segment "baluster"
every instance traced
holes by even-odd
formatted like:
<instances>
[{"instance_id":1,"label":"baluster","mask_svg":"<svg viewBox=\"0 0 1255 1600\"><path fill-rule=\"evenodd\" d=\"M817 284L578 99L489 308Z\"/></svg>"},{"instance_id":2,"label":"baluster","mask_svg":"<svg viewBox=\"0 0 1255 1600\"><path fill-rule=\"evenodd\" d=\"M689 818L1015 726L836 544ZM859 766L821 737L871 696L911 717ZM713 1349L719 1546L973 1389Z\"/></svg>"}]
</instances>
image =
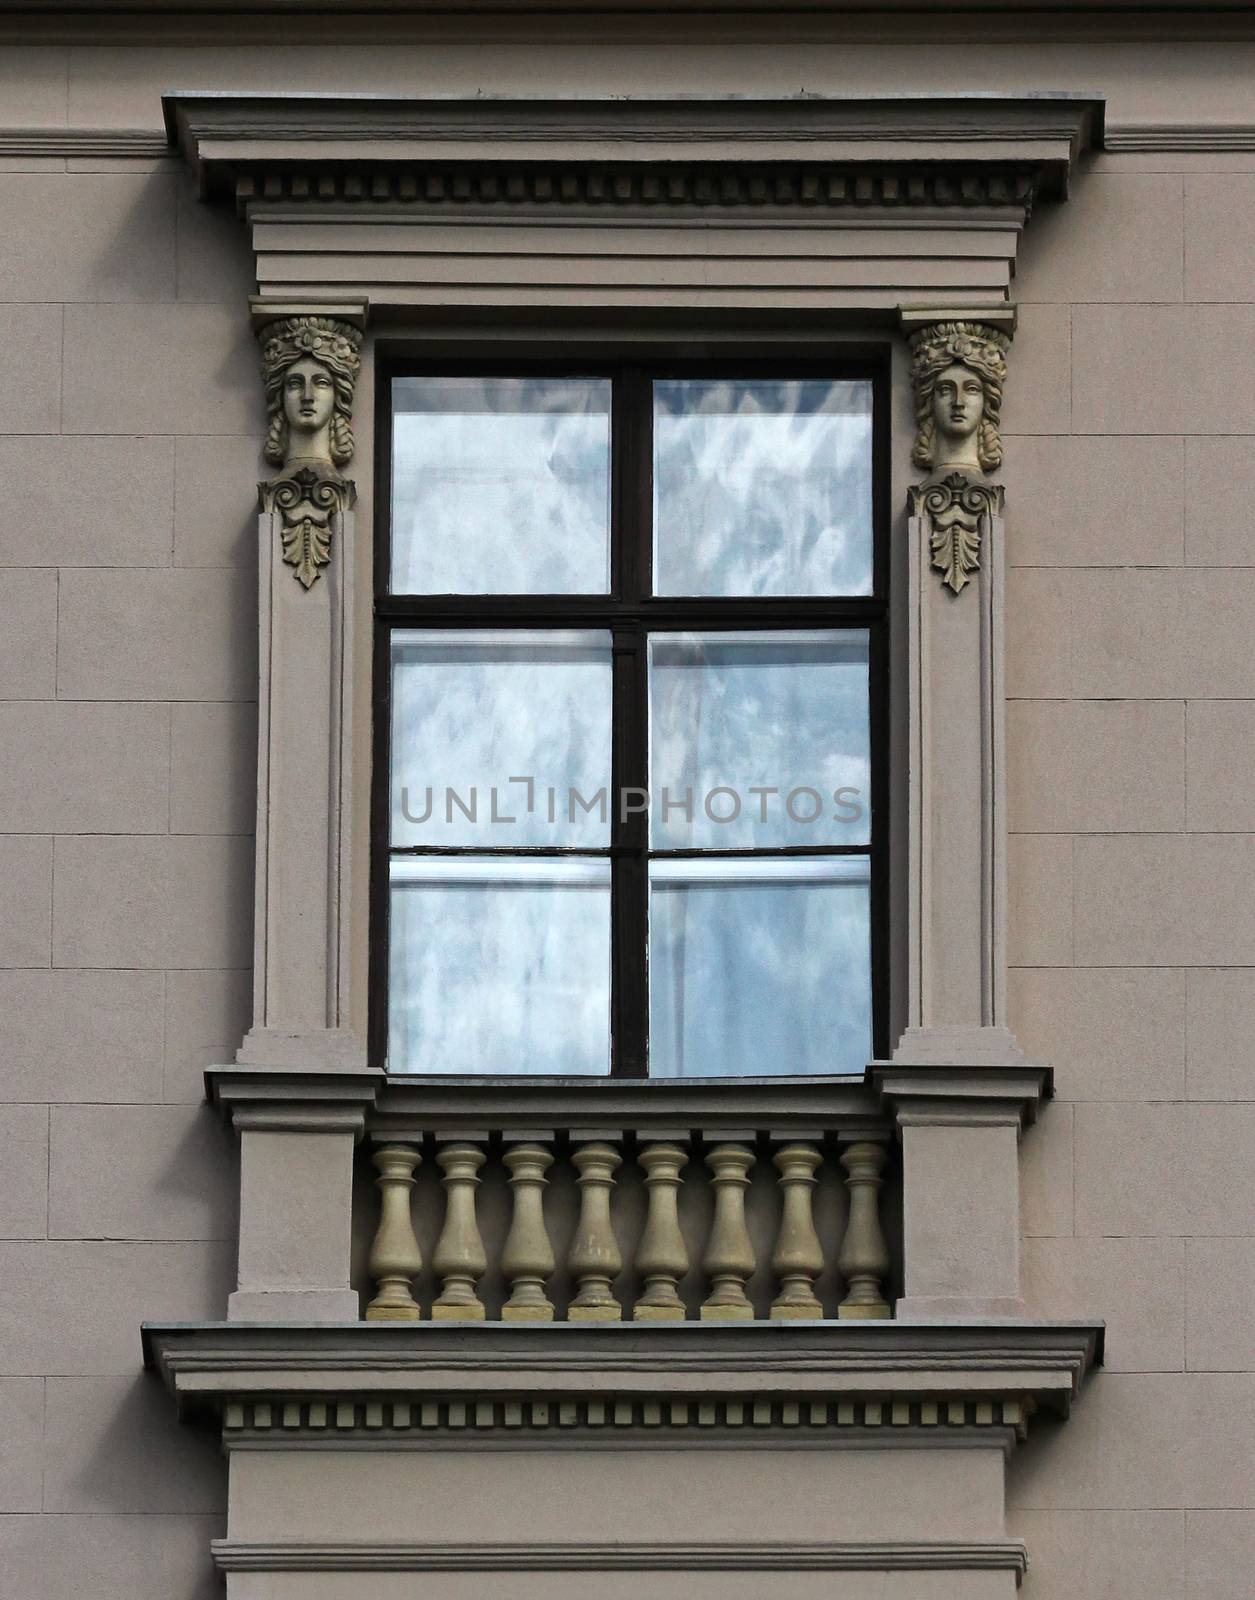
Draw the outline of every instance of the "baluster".
<instances>
[{"instance_id":1,"label":"baluster","mask_svg":"<svg viewBox=\"0 0 1255 1600\"><path fill-rule=\"evenodd\" d=\"M417 1149L403 1145L387 1145L376 1150L372 1160L379 1174L374 1183L379 1191L379 1221L369 1255L368 1270L379 1291L364 1312L367 1320L420 1320L421 1312L411 1293L412 1282L423 1263L411 1219L411 1192L414 1186L413 1172L422 1159Z\"/></svg>"},{"instance_id":2,"label":"baluster","mask_svg":"<svg viewBox=\"0 0 1255 1600\"><path fill-rule=\"evenodd\" d=\"M878 1195L882 1182L880 1175L887 1158L884 1146L873 1141L850 1144L839 1159L847 1174L846 1182L849 1195L849 1213L845 1236L838 1259L838 1267L847 1285L847 1294L837 1310L841 1319L881 1320L889 1318L892 1312L883 1297L882 1282L889 1269L889 1256L879 1218Z\"/></svg>"},{"instance_id":3,"label":"baluster","mask_svg":"<svg viewBox=\"0 0 1255 1600\"><path fill-rule=\"evenodd\" d=\"M753 1309L744 1287L755 1269L756 1259L745 1221L745 1200L749 1182L747 1174L755 1159L751 1149L735 1144L720 1144L709 1152L706 1161L712 1172L712 1187L714 1191L714 1216L703 1265L711 1280L711 1291L701 1307L701 1320L753 1320Z\"/></svg>"},{"instance_id":4,"label":"baluster","mask_svg":"<svg viewBox=\"0 0 1255 1600\"><path fill-rule=\"evenodd\" d=\"M611 1281L621 1270L622 1260L610 1218L610 1193L614 1186L613 1173L621 1163L619 1153L607 1143L591 1142L578 1146L571 1158L579 1173L577 1185L581 1192L580 1218L569 1250L569 1268L579 1287L568 1309L569 1321L619 1321L623 1310L611 1290Z\"/></svg>"},{"instance_id":5,"label":"baluster","mask_svg":"<svg viewBox=\"0 0 1255 1600\"><path fill-rule=\"evenodd\" d=\"M771 1264L780 1281L780 1292L771 1307L771 1317L778 1319L820 1319L824 1313L814 1292L813 1285L823 1268L823 1253L813 1222L812 1192L816 1181L814 1175L823 1160L820 1152L812 1144L789 1144L775 1153L774 1162L780 1173L779 1184L782 1196L781 1226Z\"/></svg>"},{"instance_id":6,"label":"baluster","mask_svg":"<svg viewBox=\"0 0 1255 1600\"><path fill-rule=\"evenodd\" d=\"M433 1255L433 1267L442 1280L442 1291L433 1306L432 1315L434 1320L484 1320L485 1309L476 1292L476 1283L486 1269L486 1256L476 1217L476 1190L479 1184L478 1171L486 1159L483 1151L470 1143L448 1143L438 1147L436 1159L444 1174L442 1181L447 1194L444 1224Z\"/></svg>"},{"instance_id":7,"label":"baluster","mask_svg":"<svg viewBox=\"0 0 1255 1600\"><path fill-rule=\"evenodd\" d=\"M554 1159L550 1151L535 1142L510 1146L502 1157L511 1174L509 1181L513 1194L512 1222L502 1251L502 1269L512 1290L502 1310L503 1321L546 1322L554 1319L554 1306L545 1293L545 1282L554 1270L555 1261L543 1214L543 1192L547 1182L544 1175Z\"/></svg>"},{"instance_id":8,"label":"baluster","mask_svg":"<svg viewBox=\"0 0 1255 1600\"><path fill-rule=\"evenodd\" d=\"M633 1320L654 1321L677 1321L685 1319L686 1311L677 1289L677 1281L689 1270L688 1254L678 1220L678 1196L681 1169L687 1164L687 1152L677 1144L652 1143L643 1150L638 1159L646 1174L645 1182L648 1193L648 1214L637 1255L636 1268L645 1286L633 1309Z\"/></svg>"}]
</instances>

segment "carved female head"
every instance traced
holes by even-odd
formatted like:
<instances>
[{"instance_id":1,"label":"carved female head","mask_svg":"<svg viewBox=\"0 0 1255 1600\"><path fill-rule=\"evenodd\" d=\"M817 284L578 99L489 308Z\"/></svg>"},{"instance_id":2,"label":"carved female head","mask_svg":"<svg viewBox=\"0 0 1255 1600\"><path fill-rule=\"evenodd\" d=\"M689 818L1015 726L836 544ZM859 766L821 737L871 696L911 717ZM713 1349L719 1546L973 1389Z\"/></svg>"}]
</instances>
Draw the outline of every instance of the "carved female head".
<instances>
[{"instance_id":1,"label":"carved female head","mask_svg":"<svg viewBox=\"0 0 1255 1600\"><path fill-rule=\"evenodd\" d=\"M269 323L263 331L262 368L270 425L264 449L265 458L278 467L294 459L324 461L328 466L343 467L353 458L354 442L350 420L355 382L360 368L361 333L349 324L325 317L300 316Z\"/></svg>"},{"instance_id":2,"label":"carved female head","mask_svg":"<svg viewBox=\"0 0 1255 1600\"><path fill-rule=\"evenodd\" d=\"M925 469L976 467L987 473L1001 465L1000 412L1007 365L1008 338L998 330L978 323L948 322L923 327L911 337L912 375L915 392L917 433L913 453L914 464Z\"/></svg>"}]
</instances>

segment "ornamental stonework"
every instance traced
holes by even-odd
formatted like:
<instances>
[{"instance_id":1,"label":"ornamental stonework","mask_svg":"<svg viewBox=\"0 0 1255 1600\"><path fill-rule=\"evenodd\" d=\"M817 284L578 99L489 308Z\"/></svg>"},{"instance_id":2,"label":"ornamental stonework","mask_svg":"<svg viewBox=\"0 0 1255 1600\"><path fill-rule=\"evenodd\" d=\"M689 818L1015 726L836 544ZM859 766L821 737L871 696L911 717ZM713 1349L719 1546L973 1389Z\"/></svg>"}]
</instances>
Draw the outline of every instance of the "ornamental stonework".
<instances>
[{"instance_id":1,"label":"ornamental stonework","mask_svg":"<svg viewBox=\"0 0 1255 1600\"><path fill-rule=\"evenodd\" d=\"M1010 338L999 329L977 322L951 320L924 325L910 336L911 370L915 401L916 435L912 455L914 464L929 474L912 492L912 508L927 533L931 564L948 588L957 595L980 569L984 545L993 518L1001 514L1003 491L987 477L1002 464L1001 411Z\"/></svg>"},{"instance_id":2,"label":"ornamental stonework","mask_svg":"<svg viewBox=\"0 0 1255 1600\"><path fill-rule=\"evenodd\" d=\"M278 477L262 486L262 506L278 513L282 557L303 587L310 589L331 559L334 522L352 500L352 485L340 475L355 454L351 418L356 380L359 374L362 333L350 324L328 316L300 315L269 322L260 331L263 382L269 422L263 453L268 462L280 469Z\"/></svg>"}]
</instances>

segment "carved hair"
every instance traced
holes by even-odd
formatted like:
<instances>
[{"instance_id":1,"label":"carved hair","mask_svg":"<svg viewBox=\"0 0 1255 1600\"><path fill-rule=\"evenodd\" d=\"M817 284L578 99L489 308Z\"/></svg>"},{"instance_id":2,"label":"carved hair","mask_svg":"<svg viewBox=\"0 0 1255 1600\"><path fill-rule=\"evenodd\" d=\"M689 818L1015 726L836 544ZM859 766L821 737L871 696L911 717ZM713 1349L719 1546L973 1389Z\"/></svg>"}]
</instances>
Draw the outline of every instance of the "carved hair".
<instances>
[{"instance_id":1,"label":"carved hair","mask_svg":"<svg viewBox=\"0 0 1255 1600\"><path fill-rule=\"evenodd\" d=\"M956 364L966 367L980 378L984 391L984 410L977 434L977 458L983 471L991 471L1001 464L1000 412L1007 365L1008 337L998 330L983 324L957 321L929 325L918 330L910 339L917 431L912 457L916 466L927 470L936 464L936 426L933 414L933 400L937 379L944 370Z\"/></svg>"},{"instance_id":2,"label":"carved hair","mask_svg":"<svg viewBox=\"0 0 1255 1600\"><path fill-rule=\"evenodd\" d=\"M361 333L350 324L320 316L299 316L268 323L262 331L262 367L266 405L271 419L264 449L265 460L282 467L288 456L289 426L283 407L283 383L289 369L300 360L310 358L324 366L334 381L334 408L329 427L330 454L333 464L341 468L352 459L355 446L350 422L355 383L360 369Z\"/></svg>"}]
</instances>

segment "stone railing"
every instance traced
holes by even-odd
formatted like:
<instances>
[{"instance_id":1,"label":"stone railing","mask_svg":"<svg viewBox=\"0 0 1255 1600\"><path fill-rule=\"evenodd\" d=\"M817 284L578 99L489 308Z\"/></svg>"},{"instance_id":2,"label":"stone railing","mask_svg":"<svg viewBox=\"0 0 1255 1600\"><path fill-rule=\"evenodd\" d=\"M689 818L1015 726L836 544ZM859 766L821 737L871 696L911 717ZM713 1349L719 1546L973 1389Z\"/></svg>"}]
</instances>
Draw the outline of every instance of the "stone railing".
<instances>
[{"instance_id":1,"label":"stone railing","mask_svg":"<svg viewBox=\"0 0 1255 1600\"><path fill-rule=\"evenodd\" d=\"M368 1320L638 1322L875 1319L890 1316L890 1257L879 1205L890 1151L890 1132L861 1083L691 1084L409 1084L393 1079L369 1119L367 1144L377 1198L371 1197Z\"/></svg>"}]
</instances>

